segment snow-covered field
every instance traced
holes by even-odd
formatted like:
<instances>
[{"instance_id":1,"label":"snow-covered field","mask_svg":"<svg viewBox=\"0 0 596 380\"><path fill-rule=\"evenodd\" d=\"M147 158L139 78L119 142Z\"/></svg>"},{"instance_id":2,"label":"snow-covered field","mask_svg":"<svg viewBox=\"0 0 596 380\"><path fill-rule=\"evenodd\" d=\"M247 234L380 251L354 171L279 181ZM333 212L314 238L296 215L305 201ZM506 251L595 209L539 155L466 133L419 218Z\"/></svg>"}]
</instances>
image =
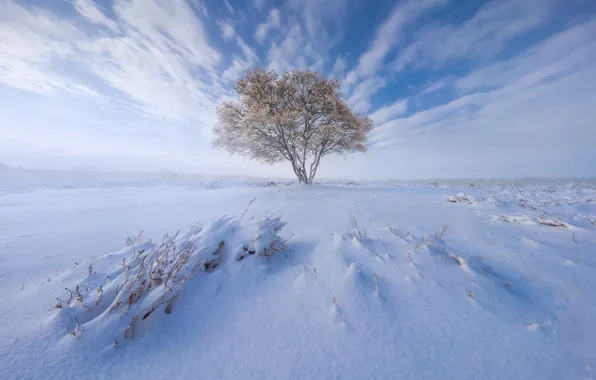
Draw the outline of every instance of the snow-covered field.
<instances>
[{"instance_id":1,"label":"snow-covered field","mask_svg":"<svg viewBox=\"0 0 596 380\"><path fill-rule=\"evenodd\" d=\"M0 379L439 379L596 379L596 187L569 185L467 187L372 184L297 186L236 183L216 186L171 184L90 186L15 185L5 182L0 187Z\"/></svg>"}]
</instances>

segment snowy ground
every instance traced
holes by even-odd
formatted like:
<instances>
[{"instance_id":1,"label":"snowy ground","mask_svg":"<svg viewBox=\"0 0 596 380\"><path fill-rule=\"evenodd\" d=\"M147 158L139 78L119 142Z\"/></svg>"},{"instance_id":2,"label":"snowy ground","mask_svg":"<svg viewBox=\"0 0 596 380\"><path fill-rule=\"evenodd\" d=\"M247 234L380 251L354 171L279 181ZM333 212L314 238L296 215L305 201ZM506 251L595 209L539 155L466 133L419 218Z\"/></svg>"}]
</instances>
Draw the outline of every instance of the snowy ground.
<instances>
[{"instance_id":1,"label":"snowy ground","mask_svg":"<svg viewBox=\"0 0 596 380\"><path fill-rule=\"evenodd\" d=\"M588 186L492 187L359 185L295 186L284 184L268 187L233 184L229 186L113 185L100 187L14 186L0 186L0 379L137 379L290 379L596 379L596 208L596 188ZM180 230L176 243L199 241L188 262L205 264L206 257L218 256L218 266L211 270L198 269L177 291L157 282L129 311L125 305L110 311L122 289L127 263L132 263L136 251L150 248L147 238L159 245L164 234ZM260 236L258 221L267 213L282 214L287 224L279 233L289 250L266 257L253 254L236 261L237 248ZM181 290L168 315L164 304L140 323L134 334L125 335L134 315L162 295ZM142 239L127 245L126 238L142 230ZM78 284L82 298L66 301ZM225 215L236 217L214 224L209 223ZM206 225L202 232L195 223L200 221Z\"/></svg>"}]
</instances>

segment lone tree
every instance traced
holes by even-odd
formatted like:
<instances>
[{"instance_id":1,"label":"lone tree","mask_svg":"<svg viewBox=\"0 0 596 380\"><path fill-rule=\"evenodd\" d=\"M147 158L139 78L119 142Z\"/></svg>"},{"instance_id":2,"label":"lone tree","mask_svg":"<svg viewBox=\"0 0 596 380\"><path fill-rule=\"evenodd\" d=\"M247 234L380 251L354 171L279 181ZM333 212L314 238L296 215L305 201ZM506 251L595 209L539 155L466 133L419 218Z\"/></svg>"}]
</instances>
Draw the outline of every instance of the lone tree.
<instances>
[{"instance_id":1,"label":"lone tree","mask_svg":"<svg viewBox=\"0 0 596 380\"><path fill-rule=\"evenodd\" d=\"M239 154L261 162L271 164L285 160L289 161L300 183L312 183L320 163L321 158L332 153L343 154L347 152L366 151L364 144L368 133L372 128L372 121L367 117L362 117L351 109L341 97L339 80L330 80L313 71L303 70L294 70L280 74L260 68L247 71L235 84L235 89L239 96L239 102L225 101L217 110L218 122L214 128L214 146L221 148L233 154Z\"/></svg>"}]
</instances>

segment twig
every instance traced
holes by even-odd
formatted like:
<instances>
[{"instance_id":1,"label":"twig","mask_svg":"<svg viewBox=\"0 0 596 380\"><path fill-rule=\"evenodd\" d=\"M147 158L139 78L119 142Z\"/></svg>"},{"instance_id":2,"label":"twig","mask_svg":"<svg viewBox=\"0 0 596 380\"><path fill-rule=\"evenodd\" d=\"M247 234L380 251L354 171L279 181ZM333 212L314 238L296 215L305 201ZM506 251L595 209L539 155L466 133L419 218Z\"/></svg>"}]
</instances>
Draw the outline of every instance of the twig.
<instances>
[{"instance_id":1,"label":"twig","mask_svg":"<svg viewBox=\"0 0 596 380\"><path fill-rule=\"evenodd\" d=\"M380 243L383 248L385 252L385 258L389 258L390 256L388 252L387 246L384 244L379 235L377 237L378 242Z\"/></svg>"},{"instance_id":2,"label":"twig","mask_svg":"<svg viewBox=\"0 0 596 380\"><path fill-rule=\"evenodd\" d=\"M21 288L18 290L23 290L25 286L25 282L23 282Z\"/></svg>"},{"instance_id":3,"label":"twig","mask_svg":"<svg viewBox=\"0 0 596 380\"><path fill-rule=\"evenodd\" d=\"M387 222L386 223L386 224L389 230L392 234L408 243L409 243L409 238L411 237L411 233L407 232L403 232L401 229L393 227Z\"/></svg>"},{"instance_id":4,"label":"twig","mask_svg":"<svg viewBox=\"0 0 596 380\"><path fill-rule=\"evenodd\" d=\"M72 331L68 331L69 334L78 339L80 339L83 334L86 331L82 329L79 322L77 318L74 319L75 323L75 327ZM77 334L78 332L78 336Z\"/></svg>"},{"instance_id":5,"label":"twig","mask_svg":"<svg viewBox=\"0 0 596 380\"><path fill-rule=\"evenodd\" d=\"M73 295L73 291L69 290L71 289L65 288L69 293L69 298L67 302L67 305L70 306L70 302L72 301Z\"/></svg>"},{"instance_id":6,"label":"twig","mask_svg":"<svg viewBox=\"0 0 596 380\"><path fill-rule=\"evenodd\" d=\"M286 241L289 241L294 235L294 233L292 233L287 239L283 240L281 244L284 245L286 245L284 244L288 242Z\"/></svg>"},{"instance_id":7,"label":"twig","mask_svg":"<svg viewBox=\"0 0 596 380\"><path fill-rule=\"evenodd\" d=\"M247 206L241 215L237 223L240 223L248 210L254 202L257 199L255 198L254 198L249 201Z\"/></svg>"},{"instance_id":8,"label":"twig","mask_svg":"<svg viewBox=\"0 0 596 380\"><path fill-rule=\"evenodd\" d=\"M79 286L77 285L75 288L76 300L85 308L89 311L91 311L91 309L83 302L83 298L79 290Z\"/></svg>"},{"instance_id":9,"label":"twig","mask_svg":"<svg viewBox=\"0 0 596 380\"><path fill-rule=\"evenodd\" d=\"M373 284L374 292L378 292L377 278L377 274L375 272L373 275Z\"/></svg>"},{"instance_id":10,"label":"twig","mask_svg":"<svg viewBox=\"0 0 596 380\"><path fill-rule=\"evenodd\" d=\"M100 297L99 298L95 304L96 307L101 301L103 296L103 289L101 284L97 290L98 293L100 293Z\"/></svg>"},{"instance_id":11,"label":"twig","mask_svg":"<svg viewBox=\"0 0 596 380\"><path fill-rule=\"evenodd\" d=\"M579 282L574 272L572 272L573 275L575 279L578 286L579 288L580 286Z\"/></svg>"}]
</instances>

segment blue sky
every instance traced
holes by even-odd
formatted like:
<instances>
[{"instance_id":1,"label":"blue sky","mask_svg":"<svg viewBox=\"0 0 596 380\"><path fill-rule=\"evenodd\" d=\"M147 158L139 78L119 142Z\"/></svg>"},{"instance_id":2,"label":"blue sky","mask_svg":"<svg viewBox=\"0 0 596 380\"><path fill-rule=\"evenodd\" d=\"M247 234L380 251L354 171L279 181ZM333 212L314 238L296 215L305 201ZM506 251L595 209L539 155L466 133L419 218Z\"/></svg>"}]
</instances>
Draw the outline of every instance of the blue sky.
<instances>
[{"instance_id":1,"label":"blue sky","mask_svg":"<svg viewBox=\"0 0 596 380\"><path fill-rule=\"evenodd\" d=\"M92 167L104 170L162 170L231 175L292 176L287 164L263 166L211 149L211 131L218 102L234 98L231 83L247 67L261 66L276 69L311 68L342 80L342 94L355 109L373 119L375 127L369 138L369 153L327 158L321 163L320 176L357 179L564 176L596 176L596 38L596 2L588 0L398 0L394 1L288 0L55 0L0 0L0 162L28 167L59 168Z\"/></svg>"}]
</instances>

